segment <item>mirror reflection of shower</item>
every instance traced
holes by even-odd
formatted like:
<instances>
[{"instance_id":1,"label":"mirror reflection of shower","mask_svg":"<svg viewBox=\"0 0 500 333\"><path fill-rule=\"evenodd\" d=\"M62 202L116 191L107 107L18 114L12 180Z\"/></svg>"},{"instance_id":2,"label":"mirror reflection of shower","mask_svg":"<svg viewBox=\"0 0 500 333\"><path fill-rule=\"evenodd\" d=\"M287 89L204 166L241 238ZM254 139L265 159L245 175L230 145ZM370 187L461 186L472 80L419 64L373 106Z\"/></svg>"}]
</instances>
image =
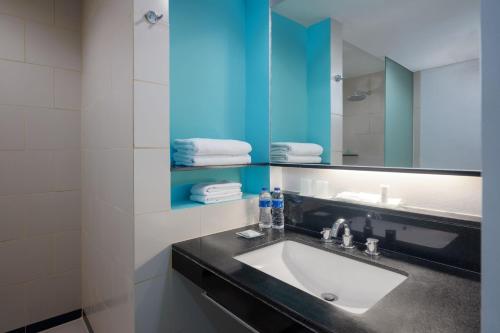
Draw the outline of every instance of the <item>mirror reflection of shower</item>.
<instances>
[{"instance_id":1,"label":"mirror reflection of shower","mask_svg":"<svg viewBox=\"0 0 500 333\"><path fill-rule=\"evenodd\" d=\"M385 122L384 118L385 108L385 61L369 53L344 40L343 47L343 114L343 165L359 165L384 166L384 142Z\"/></svg>"},{"instance_id":2,"label":"mirror reflection of shower","mask_svg":"<svg viewBox=\"0 0 500 333\"><path fill-rule=\"evenodd\" d=\"M354 102L361 101L365 100L367 97L371 95L371 91L369 90L370 91L355 90L353 94L347 97L347 100L350 101Z\"/></svg>"}]
</instances>

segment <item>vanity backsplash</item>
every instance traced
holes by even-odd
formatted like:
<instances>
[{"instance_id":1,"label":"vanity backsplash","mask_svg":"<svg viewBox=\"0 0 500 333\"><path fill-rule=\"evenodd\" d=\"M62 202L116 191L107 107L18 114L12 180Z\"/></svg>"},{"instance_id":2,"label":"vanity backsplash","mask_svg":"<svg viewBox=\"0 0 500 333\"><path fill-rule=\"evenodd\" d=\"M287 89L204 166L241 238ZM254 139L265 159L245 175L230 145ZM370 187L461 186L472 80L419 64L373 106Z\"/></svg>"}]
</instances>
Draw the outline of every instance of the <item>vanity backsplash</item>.
<instances>
[{"instance_id":1,"label":"vanity backsplash","mask_svg":"<svg viewBox=\"0 0 500 333\"><path fill-rule=\"evenodd\" d=\"M385 250L402 253L411 256L480 273L480 222L463 220L450 217L434 216L349 203L301 196L288 191L285 195L285 227L320 237L320 233L323 228L330 228L339 217L348 220L355 242L364 244L368 237L379 239L379 247Z\"/></svg>"}]
</instances>

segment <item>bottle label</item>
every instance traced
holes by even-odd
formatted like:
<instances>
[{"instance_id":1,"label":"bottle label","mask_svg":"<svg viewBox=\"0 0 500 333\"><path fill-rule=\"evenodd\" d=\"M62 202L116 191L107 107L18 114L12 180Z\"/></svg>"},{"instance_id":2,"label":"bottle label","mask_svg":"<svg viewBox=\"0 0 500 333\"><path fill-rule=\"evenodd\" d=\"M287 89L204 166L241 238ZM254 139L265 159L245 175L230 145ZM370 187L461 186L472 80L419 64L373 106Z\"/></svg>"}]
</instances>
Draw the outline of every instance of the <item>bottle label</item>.
<instances>
[{"instance_id":1,"label":"bottle label","mask_svg":"<svg viewBox=\"0 0 500 333\"><path fill-rule=\"evenodd\" d=\"M281 199L273 199L272 202L272 208L284 208L284 201Z\"/></svg>"},{"instance_id":2,"label":"bottle label","mask_svg":"<svg viewBox=\"0 0 500 333\"><path fill-rule=\"evenodd\" d=\"M260 200L259 203L259 207L262 208L267 208L271 207L271 200Z\"/></svg>"}]
</instances>

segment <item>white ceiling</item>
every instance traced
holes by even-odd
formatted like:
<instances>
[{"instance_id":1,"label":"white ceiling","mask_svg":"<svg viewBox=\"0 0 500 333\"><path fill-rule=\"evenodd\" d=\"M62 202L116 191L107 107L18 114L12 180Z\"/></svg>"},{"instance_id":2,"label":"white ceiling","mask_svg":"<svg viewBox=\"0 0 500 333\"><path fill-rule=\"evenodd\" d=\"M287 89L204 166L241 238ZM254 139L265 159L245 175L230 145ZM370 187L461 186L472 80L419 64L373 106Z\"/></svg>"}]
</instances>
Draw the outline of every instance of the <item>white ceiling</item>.
<instances>
[{"instance_id":1,"label":"white ceiling","mask_svg":"<svg viewBox=\"0 0 500 333\"><path fill-rule=\"evenodd\" d=\"M413 71L436 67L472 59L479 58L480 52L480 0L284 0L275 5L273 10L307 26L326 18L331 17L342 23L344 40L381 59L387 56Z\"/></svg>"},{"instance_id":2,"label":"white ceiling","mask_svg":"<svg viewBox=\"0 0 500 333\"><path fill-rule=\"evenodd\" d=\"M372 55L345 41L344 40L343 47L343 75L346 79L383 71L385 70L385 63L383 60Z\"/></svg>"}]
</instances>

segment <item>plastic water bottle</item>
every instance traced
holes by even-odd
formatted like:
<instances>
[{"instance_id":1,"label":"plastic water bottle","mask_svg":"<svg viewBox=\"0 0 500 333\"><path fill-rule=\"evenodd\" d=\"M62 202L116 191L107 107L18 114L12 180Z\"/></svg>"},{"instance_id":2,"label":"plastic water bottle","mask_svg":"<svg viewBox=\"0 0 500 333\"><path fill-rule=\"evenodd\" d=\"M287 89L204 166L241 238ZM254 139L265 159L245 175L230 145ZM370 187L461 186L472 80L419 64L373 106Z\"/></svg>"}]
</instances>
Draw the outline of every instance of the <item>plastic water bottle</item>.
<instances>
[{"instance_id":1,"label":"plastic water bottle","mask_svg":"<svg viewBox=\"0 0 500 333\"><path fill-rule=\"evenodd\" d=\"M277 229L283 229L284 227L284 197L279 187L276 187L273 192L272 197L272 228Z\"/></svg>"},{"instance_id":2,"label":"plastic water bottle","mask_svg":"<svg viewBox=\"0 0 500 333\"><path fill-rule=\"evenodd\" d=\"M271 207L271 202L272 198L270 193L267 190L267 188L262 188L262 190L259 196L259 212L260 210L259 219L259 226L262 228L271 228L272 224Z\"/></svg>"}]
</instances>

